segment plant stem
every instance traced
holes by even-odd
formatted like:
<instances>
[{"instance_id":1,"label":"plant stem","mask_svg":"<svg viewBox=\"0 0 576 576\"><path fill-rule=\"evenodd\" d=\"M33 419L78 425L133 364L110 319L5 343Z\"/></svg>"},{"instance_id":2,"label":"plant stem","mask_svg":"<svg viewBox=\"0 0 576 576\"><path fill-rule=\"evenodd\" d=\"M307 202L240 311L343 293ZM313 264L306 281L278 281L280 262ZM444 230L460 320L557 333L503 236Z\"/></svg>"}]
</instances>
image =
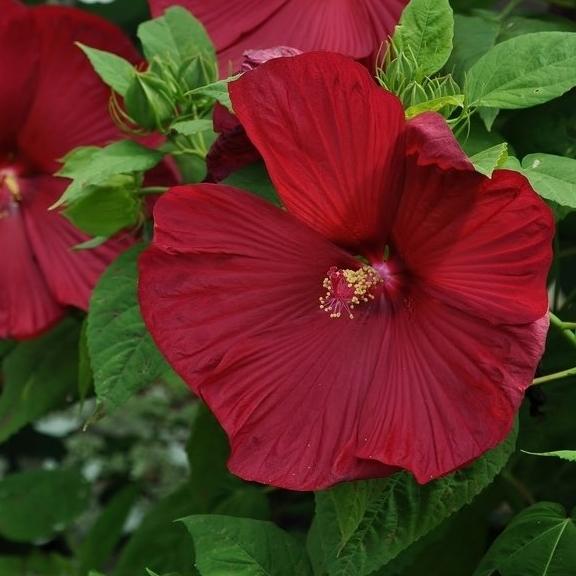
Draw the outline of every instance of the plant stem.
<instances>
[{"instance_id":1,"label":"plant stem","mask_svg":"<svg viewBox=\"0 0 576 576\"><path fill-rule=\"evenodd\" d=\"M553 313L549 311L549 316L551 325L560 331L563 336L572 346L576 347L576 336L573 330L576 328L576 323L570 322L564 322Z\"/></svg>"},{"instance_id":2,"label":"plant stem","mask_svg":"<svg viewBox=\"0 0 576 576\"><path fill-rule=\"evenodd\" d=\"M557 380L565 378L572 376L576 376L576 367L574 367L569 369L554 373L544 376L536 378L532 381L532 385L537 385L551 381Z\"/></svg>"},{"instance_id":3,"label":"plant stem","mask_svg":"<svg viewBox=\"0 0 576 576\"><path fill-rule=\"evenodd\" d=\"M137 194L140 195L161 194L167 191L169 189L166 187L156 186L158 187L144 187L139 190L138 190Z\"/></svg>"}]
</instances>

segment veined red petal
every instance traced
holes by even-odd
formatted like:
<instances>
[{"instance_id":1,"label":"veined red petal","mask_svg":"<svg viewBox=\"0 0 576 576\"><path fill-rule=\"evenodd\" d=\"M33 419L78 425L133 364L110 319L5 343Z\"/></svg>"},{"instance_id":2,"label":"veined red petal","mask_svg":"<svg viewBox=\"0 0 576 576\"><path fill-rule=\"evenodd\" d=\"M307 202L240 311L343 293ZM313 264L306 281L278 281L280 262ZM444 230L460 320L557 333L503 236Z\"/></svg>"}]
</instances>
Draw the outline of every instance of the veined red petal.
<instances>
[{"instance_id":1,"label":"veined red petal","mask_svg":"<svg viewBox=\"0 0 576 576\"><path fill-rule=\"evenodd\" d=\"M28 241L20 206L16 205L10 213L4 211L0 217L0 246L2 246L2 264L0 268L0 338L27 338L35 336L48 329L62 317L64 310L56 301L50 292Z\"/></svg>"},{"instance_id":2,"label":"veined red petal","mask_svg":"<svg viewBox=\"0 0 576 576\"><path fill-rule=\"evenodd\" d=\"M265 49L280 45L292 46L304 51L327 50L341 53L357 59L365 58L375 53L393 31L407 0L333 0L329 2L311 2L307 0L269 0L265 2L254 0L239 3L232 0L213 0L209 2L201 0L149 0L153 14L157 15L170 5L179 4L187 8L203 22L214 41L219 54L221 72L225 75L238 68L244 51L251 49Z\"/></svg>"},{"instance_id":3,"label":"veined red petal","mask_svg":"<svg viewBox=\"0 0 576 576\"><path fill-rule=\"evenodd\" d=\"M430 294L450 305L499 323L512 324L533 322L545 314L548 306L546 279L552 260L553 219L550 210L532 189L527 180L515 171L494 171L492 180L474 172L453 170L445 171L417 165L413 156L406 169L406 181L401 203L394 223L393 244L410 273L425 283Z\"/></svg>"},{"instance_id":4,"label":"veined red petal","mask_svg":"<svg viewBox=\"0 0 576 576\"><path fill-rule=\"evenodd\" d=\"M79 42L103 50L110 51L133 61L137 60L137 53L121 30L103 19L77 9L52 6L40 6L30 9L37 26L41 49L40 76L34 102L26 123L19 136L19 145L24 154L42 172L53 172L58 166L58 160L77 146L102 145L121 138L122 134L114 124L108 112L109 90L97 76L88 60L75 43Z\"/></svg>"},{"instance_id":5,"label":"veined red petal","mask_svg":"<svg viewBox=\"0 0 576 576\"><path fill-rule=\"evenodd\" d=\"M114 259L134 242L133 238L127 234L120 235L93 249L76 251L72 248L90 238L76 228L58 212L49 210L50 206L60 197L67 185L67 180L49 176L20 179L23 187L23 199L22 206L27 233L35 257L53 296L62 305L70 305L87 310L92 290L101 274Z\"/></svg>"},{"instance_id":6,"label":"veined red petal","mask_svg":"<svg viewBox=\"0 0 576 576\"><path fill-rule=\"evenodd\" d=\"M24 122L33 98L36 86L37 65L40 51L34 22L28 9L15 0L0 0L0 76L2 80L2 88L0 92L0 154L13 151L18 131Z\"/></svg>"},{"instance_id":7,"label":"veined red petal","mask_svg":"<svg viewBox=\"0 0 576 576\"><path fill-rule=\"evenodd\" d=\"M311 53L293 57L271 60L229 86L234 109L252 141L263 157L279 195L290 212L329 239L342 246L353 249L382 245L387 238L398 201L403 177L404 113L401 103L396 97L376 86L371 76L362 66L343 56L326 53Z\"/></svg>"}]
</instances>

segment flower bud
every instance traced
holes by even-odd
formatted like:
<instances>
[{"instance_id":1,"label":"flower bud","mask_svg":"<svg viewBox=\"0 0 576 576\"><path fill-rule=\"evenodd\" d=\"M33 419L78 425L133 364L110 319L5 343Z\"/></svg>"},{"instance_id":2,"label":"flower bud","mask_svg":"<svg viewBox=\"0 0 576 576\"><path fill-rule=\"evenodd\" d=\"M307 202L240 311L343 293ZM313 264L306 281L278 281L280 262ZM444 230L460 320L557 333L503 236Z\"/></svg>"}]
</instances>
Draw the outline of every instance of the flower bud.
<instances>
[{"instance_id":1,"label":"flower bud","mask_svg":"<svg viewBox=\"0 0 576 576\"><path fill-rule=\"evenodd\" d=\"M169 88L160 78L148 72L144 72L135 75L126 93L125 100L126 111L135 122L147 130L162 130L172 120L175 113L175 107L170 96Z\"/></svg>"}]
</instances>

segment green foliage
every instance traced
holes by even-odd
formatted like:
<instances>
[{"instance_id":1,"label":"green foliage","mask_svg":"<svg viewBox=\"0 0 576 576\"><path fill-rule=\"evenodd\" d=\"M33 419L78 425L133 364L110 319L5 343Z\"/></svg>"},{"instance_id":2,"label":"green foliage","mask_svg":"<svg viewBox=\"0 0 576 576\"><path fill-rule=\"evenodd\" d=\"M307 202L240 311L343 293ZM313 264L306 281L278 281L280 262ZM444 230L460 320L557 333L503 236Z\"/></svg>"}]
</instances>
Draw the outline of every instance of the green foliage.
<instances>
[{"instance_id":1,"label":"green foliage","mask_svg":"<svg viewBox=\"0 0 576 576\"><path fill-rule=\"evenodd\" d=\"M239 76L233 76L226 79L217 81L212 83L201 86L190 91L189 94L195 95L196 94L206 96L216 101L229 110L229 111L233 112L232 104L229 96L228 87L229 82L236 80Z\"/></svg>"},{"instance_id":2,"label":"green foliage","mask_svg":"<svg viewBox=\"0 0 576 576\"><path fill-rule=\"evenodd\" d=\"M50 411L66 404L67 398L75 396L77 365L75 345L79 332L79 324L72 320L66 320L40 338L21 343L10 351L4 359L2 365L2 373L4 384L0 399L0 442L5 440L20 429Z\"/></svg>"},{"instance_id":3,"label":"green foliage","mask_svg":"<svg viewBox=\"0 0 576 576\"><path fill-rule=\"evenodd\" d=\"M196 119L194 120L185 120L176 122L171 125L171 129L183 135L188 136L194 135L208 130L212 130L213 123L212 120L206 119Z\"/></svg>"},{"instance_id":4,"label":"green foliage","mask_svg":"<svg viewBox=\"0 0 576 576\"><path fill-rule=\"evenodd\" d=\"M576 526L573 518L567 518L563 507L555 503L540 502L520 513L494 543L475 572L473 576L491 576L495 574L502 576L562 576L572 574L576 565Z\"/></svg>"},{"instance_id":5,"label":"green foliage","mask_svg":"<svg viewBox=\"0 0 576 576\"><path fill-rule=\"evenodd\" d=\"M486 176L491 177L494 170L503 166L508 157L508 147L507 143L501 143L476 154L470 158L476 170Z\"/></svg>"},{"instance_id":6,"label":"green foliage","mask_svg":"<svg viewBox=\"0 0 576 576\"><path fill-rule=\"evenodd\" d=\"M221 576L225 574L234 574L238 576L260 576L264 574L271 576L307 576L312 574L304 546L299 543L291 536L272 523L249 519L217 515L194 515L181 520L193 537L196 554L196 564L202 576Z\"/></svg>"},{"instance_id":7,"label":"green foliage","mask_svg":"<svg viewBox=\"0 0 576 576\"><path fill-rule=\"evenodd\" d=\"M10 540L21 542L30 542L50 538L68 526L87 507L89 496L88 487L79 472L72 470L37 470L10 475L0 481L0 535Z\"/></svg>"},{"instance_id":8,"label":"green foliage","mask_svg":"<svg viewBox=\"0 0 576 576\"><path fill-rule=\"evenodd\" d=\"M168 369L163 358L155 346L145 326L140 313L137 297L137 259L144 246L138 245L123 254L104 273L93 292L87 326L87 340L94 377L95 390L98 399L108 408L116 408L128 400L135 392L157 380Z\"/></svg>"},{"instance_id":9,"label":"green foliage","mask_svg":"<svg viewBox=\"0 0 576 576\"><path fill-rule=\"evenodd\" d=\"M78 43L79 48L85 53L96 72L104 82L120 95L125 96L129 86L133 79L135 71L131 63L115 54L97 49Z\"/></svg>"},{"instance_id":10,"label":"green foliage","mask_svg":"<svg viewBox=\"0 0 576 576\"><path fill-rule=\"evenodd\" d=\"M366 576L386 565L410 545L429 532L480 493L494 478L507 462L515 446L517 432L513 432L506 441L467 468L424 486L418 485L410 475L401 473L382 480L363 481L343 484L327 491L317 493L315 517L312 538L316 540L314 549L323 559L323 568L329 576L344 576L350 574Z\"/></svg>"},{"instance_id":11,"label":"green foliage","mask_svg":"<svg viewBox=\"0 0 576 576\"><path fill-rule=\"evenodd\" d=\"M540 453L530 452L524 452L535 456L551 457L558 458L571 462L576 462L576 450L559 450L561 451L544 452Z\"/></svg>"},{"instance_id":12,"label":"green foliage","mask_svg":"<svg viewBox=\"0 0 576 576\"><path fill-rule=\"evenodd\" d=\"M263 162L258 162L241 169L235 172L222 181L222 184L249 191L276 205L280 205L280 201L276 191L270 179L265 166Z\"/></svg>"},{"instance_id":13,"label":"green foliage","mask_svg":"<svg viewBox=\"0 0 576 576\"><path fill-rule=\"evenodd\" d=\"M563 32L539 32L510 39L495 46L483 56L470 68L464 87L469 106L511 109L533 106L560 96L571 88L576 85L576 34Z\"/></svg>"},{"instance_id":14,"label":"green foliage","mask_svg":"<svg viewBox=\"0 0 576 576\"><path fill-rule=\"evenodd\" d=\"M444 65L448 59L452 50L452 44L454 24L452 11L448 0L412 0L404 10L393 37L396 49L410 55L416 63L415 79L419 81L439 71Z\"/></svg>"}]
</instances>

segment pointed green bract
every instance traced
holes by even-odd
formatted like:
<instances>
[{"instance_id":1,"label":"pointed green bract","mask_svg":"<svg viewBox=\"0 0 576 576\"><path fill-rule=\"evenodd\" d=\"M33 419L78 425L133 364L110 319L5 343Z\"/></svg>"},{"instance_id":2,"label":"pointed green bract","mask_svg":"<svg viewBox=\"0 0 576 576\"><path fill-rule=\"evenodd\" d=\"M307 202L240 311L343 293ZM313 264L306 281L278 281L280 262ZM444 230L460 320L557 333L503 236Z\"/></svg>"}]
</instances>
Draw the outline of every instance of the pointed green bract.
<instances>
[{"instance_id":1,"label":"pointed green bract","mask_svg":"<svg viewBox=\"0 0 576 576\"><path fill-rule=\"evenodd\" d=\"M476 170L486 176L491 177L494 170L503 166L508 157L508 147L507 143L501 143L476 154L470 158Z\"/></svg>"}]
</instances>

